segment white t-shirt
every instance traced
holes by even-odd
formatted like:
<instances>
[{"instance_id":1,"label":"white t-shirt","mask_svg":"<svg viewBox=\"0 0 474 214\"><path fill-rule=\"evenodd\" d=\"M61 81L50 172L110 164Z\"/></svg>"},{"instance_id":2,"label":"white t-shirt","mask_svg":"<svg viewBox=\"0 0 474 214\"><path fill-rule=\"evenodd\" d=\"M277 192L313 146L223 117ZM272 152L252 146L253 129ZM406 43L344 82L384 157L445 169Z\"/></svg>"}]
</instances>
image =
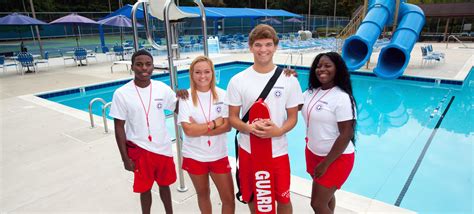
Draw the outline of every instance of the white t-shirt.
<instances>
[{"instance_id":1,"label":"white t-shirt","mask_svg":"<svg viewBox=\"0 0 474 214\"><path fill-rule=\"evenodd\" d=\"M113 96L112 104L109 115L114 118L126 121L125 128L127 140L131 141L142 148L155 153L172 157L171 139L167 131L165 123L165 114L164 110L174 111L177 100L173 91L169 86L159 81L151 80L151 84L145 88L136 87L132 80L116 90ZM148 116L152 142L148 141L148 130L145 109L148 110L150 98L150 85L152 88L152 97ZM137 88L141 98L137 94Z\"/></svg>"},{"instance_id":2,"label":"white t-shirt","mask_svg":"<svg viewBox=\"0 0 474 214\"><path fill-rule=\"evenodd\" d=\"M264 88L267 83L273 75L276 69L268 73L263 74L255 71L251 65L250 67L232 77L228 85L227 92L227 98L226 103L231 106L241 106L241 119L254 103ZM286 77L282 71L282 73L273 87L265 100L265 102L269 108L271 120L280 128L287 119L286 109L296 107L303 103L302 92L299 83L295 77ZM279 137L272 138L272 151L273 157L276 157L284 155L288 153L288 143L287 143L286 134ZM250 143L250 138L249 134L239 133L239 146L249 153L251 152Z\"/></svg>"},{"instance_id":3,"label":"white t-shirt","mask_svg":"<svg viewBox=\"0 0 474 214\"><path fill-rule=\"evenodd\" d=\"M216 91L218 95L218 100L210 103L210 97L211 91L205 92L201 92L197 91L197 94L201 103L198 102L195 107L190 96L187 100L180 99L179 102L178 126L183 122L191 123L189 117L191 117L198 123L206 123L206 118L209 122L219 117L228 118L228 106L224 104L223 100L225 99L226 93L224 90L216 87ZM183 157L191 158L198 161L205 162L209 162L218 160L227 156L227 138L226 133L214 136L205 136L195 137L185 136L184 142L182 147ZM209 119L209 106L211 103L210 114L210 120ZM210 139L211 145L207 144ZM190 88L188 91L191 94Z\"/></svg>"},{"instance_id":4,"label":"white t-shirt","mask_svg":"<svg viewBox=\"0 0 474 214\"><path fill-rule=\"evenodd\" d=\"M309 105L314 106L310 114L310 120L308 132L308 142L307 146L310 151L319 156L326 156L330 151L340 133L338 127L337 122L339 122L356 119L356 109L354 109L354 115L353 117L351 101L349 95L337 86L336 86L331 89L325 90L317 90L319 89L305 91L303 95L304 99L304 103L301 112L307 125L308 121L307 117ZM354 152L354 147L352 142L349 143L343 154L349 154ZM311 105L309 102L312 100Z\"/></svg>"}]
</instances>

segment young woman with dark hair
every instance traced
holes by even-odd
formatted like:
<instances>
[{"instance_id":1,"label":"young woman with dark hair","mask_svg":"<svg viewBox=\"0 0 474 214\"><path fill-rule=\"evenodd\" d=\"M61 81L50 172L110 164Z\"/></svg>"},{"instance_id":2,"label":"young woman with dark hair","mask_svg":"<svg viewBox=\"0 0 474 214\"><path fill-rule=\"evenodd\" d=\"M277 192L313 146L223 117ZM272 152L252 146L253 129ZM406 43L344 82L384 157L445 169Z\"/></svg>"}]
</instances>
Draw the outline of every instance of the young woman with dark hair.
<instances>
[{"instance_id":1,"label":"young woman with dark hair","mask_svg":"<svg viewBox=\"0 0 474 214\"><path fill-rule=\"evenodd\" d=\"M351 172L354 162L354 129L356 117L356 104L353 95L349 72L342 58L338 53L332 52L318 54L312 63L308 83L308 89L304 93L304 104L301 112L306 123L306 158L307 172L312 176L313 180L311 203L313 210L317 213L333 213L336 203L334 194L336 190L341 188Z\"/></svg>"}]
</instances>

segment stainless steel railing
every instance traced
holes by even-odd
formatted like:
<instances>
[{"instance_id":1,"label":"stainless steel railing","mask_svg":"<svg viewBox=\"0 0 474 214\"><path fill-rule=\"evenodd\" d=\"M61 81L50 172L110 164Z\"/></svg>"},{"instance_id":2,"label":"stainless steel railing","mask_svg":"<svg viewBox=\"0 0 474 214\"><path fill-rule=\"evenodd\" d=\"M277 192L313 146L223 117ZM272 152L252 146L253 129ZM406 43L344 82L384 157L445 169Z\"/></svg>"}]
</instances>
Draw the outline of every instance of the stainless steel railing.
<instances>
[{"instance_id":1,"label":"stainless steel railing","mask_svg":"<svg viewBox=\"0 0 474 214\"><path fill-rule=\"evenodd\" d=\"M100 102L103 104L102 109L102 115L104 127L104 132L107 133L108 133L108 126L106 114L106 109L110 107L112 103L111 102L107 103L106 102L104 99L100 98L93 98L89 103L89 107L88 105L90 119L91 127L89 128L93 128L95 127L94 118L92 111L92 107L95 102Z\"/></svg>"}]
</instances>

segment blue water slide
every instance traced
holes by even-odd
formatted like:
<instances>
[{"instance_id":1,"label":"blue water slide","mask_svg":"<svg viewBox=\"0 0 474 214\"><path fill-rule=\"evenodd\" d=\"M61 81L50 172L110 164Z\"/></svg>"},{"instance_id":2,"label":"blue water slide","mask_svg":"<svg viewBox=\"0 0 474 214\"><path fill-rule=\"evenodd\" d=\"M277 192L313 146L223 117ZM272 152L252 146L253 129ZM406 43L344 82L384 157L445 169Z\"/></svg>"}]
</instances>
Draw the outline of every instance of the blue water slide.
<instances>
[{"instance_id":1,"label":"blue water slide","mask_svg":"<svg viewBox=\"0 0 474 214\"><path fill-rule=\"evenodd\" d=\"M369 6L367 14L358 29L356 34L346 39L342 48L342 56L349 70L357 70L365 64L372 54L373 46L377 40L377 39L383 30L384 26L391 22L395 7L395 0L375 0Z\"/></svg>"},{"instance_id":2,"label":"blue water slide","mask_svg":"<svg viewBox=\"0 0 474 214\"><path fill-rule=\"evenodd\" d=\"M398 12L398 26L392 37L392 39L388 45L381 50L376 68L374 69L374 73L381 78L390 79L396 78L402 75L410 59L410 54L416 42L425 22L425 17L423 11L418 7L401 0L400 6ZM373 47L384 27L392 24L395 8L395 0L372 0L369 4L368 12L356 33L347 39L342 48L342 56L346 63L349 70L356 70L360 68L369 60L372 53Z\"/></svg>"},{"instance_id":3,"label":"blue water slide","mask_svg":"<svg viewBox=\"0 0 474 214\"><path fill-rule=\"evenodd\" d=\"M412 4L402 3L399 9L399 24L391 39L390 43L381 50L376 68L374 69L374 73L378 76L385 79L393 79L402 75L409 62L411 52L425 23L425 17L423 12L419 7Z\"/></svg>"}]
</instances>

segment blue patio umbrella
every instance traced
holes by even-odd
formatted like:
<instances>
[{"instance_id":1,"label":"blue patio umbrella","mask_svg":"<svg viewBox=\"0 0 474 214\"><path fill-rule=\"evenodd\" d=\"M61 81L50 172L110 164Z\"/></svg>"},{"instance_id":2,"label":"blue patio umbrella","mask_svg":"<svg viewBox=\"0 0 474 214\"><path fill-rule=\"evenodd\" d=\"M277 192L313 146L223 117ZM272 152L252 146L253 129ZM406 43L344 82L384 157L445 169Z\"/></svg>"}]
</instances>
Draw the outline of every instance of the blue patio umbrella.
<instances>
[{"instance_id":1,"label":"blue patio umbrella","mask_svg":"<svg viewBox=\"0 0 474 214\"><path fill-rule=\"evenodd\" d=\"M121 27L132 27L132 23L131 20L127 17L123 15L116 15L118 16L114 16L98 21L99 25L100 24L112 26Z\"/></svg>"},{"instance_id":2,"label":"blue patio umbrella","mask_svg":"<svg viewBox=\"0 0 474 214\"><path fill-rule=\"evenodd\" d=\"M284 22L295 23L301 23L305 22L297 18L291 18L289 19L284 20Z\"/></svg>"},{"instance_id":3,"label":"blue patio umbrella","mask_svg":"<svg viewBox=\"0 0 474 214\"><path fill-rule=\"evenodd\" d=\"M294 18L287 19L283 21L289 23L293 23L294 26L295 23L299 23L301 26L301 28L303 28L302 23L303 23L305 22L297 18L292 17Z\"/></svg>"},{"instance_id":4,"label":"blue patio umbrella","mask_svg":"<svg viewBox=\"0 0 474 214\"><path fill-rule=\"evenodd\" d=\"M101 20L97 22L102 25L106 25L120 27L120 33L121 45L123 42L123 36L122 27L132 27L132 21L127 17L123 15L117 15ZM143 25L139 24L138 23L137 27L141 27ZM101 36L101 44L102 42L103 36L102 38ZM105 44L106 43L102 44L105 45Z\"/></svg>"},{"instance_id":5,"label":"blue patio umbrella","mask_svg":"<svg viewBox=\"0 0 474 214\"><path fill-rule=\"evenodd\" d=\"M6 16L0 18L0 25L5 26L23 26L42 25L47 25L47 23L30 17L28 16L22 15L18 13L13 13ZM19 32L18 32L20 36L21 39L21 33ZM23 49L23 48L24 47L20 48Z\"/></svg>"},{"instance_id":6,"label":"blue patio umbrella","mask_svg":"<svg viewBox=\"0 0 474 214\"><path fill-rule=\"evenodd\" d=\"M30 17L16 13L13 13L6 16L0 18L0 25L46 25L47 23Z\"/></svg>"},{"instance_id":7,"label":"blue patio umbrella","mask_svg":"<svg viewBox=\"0 0 474 214\"><path fill-rule=\"evenodd\" d=\"M71 24L77 26L78 31L80 34L79 29L79 25L90 24L100 24L95 21L91 19L81 16L75 13L73 13L55 20L49 23L52 24ZM79 47L79 43L77 35L76 36L76 42L78 47Z\"/></svg>"},{"instance_id":8,"label":"blue patio umbrella","mask_svg":"<svg viewBox=\"0 0 474 214\"><path fill-rule=\"evenodd\" d=\"M259 21L266 24L274 25L278 24L282 24L282 22L274 18L267 18Z\"/></svg>"}]
</instances>

